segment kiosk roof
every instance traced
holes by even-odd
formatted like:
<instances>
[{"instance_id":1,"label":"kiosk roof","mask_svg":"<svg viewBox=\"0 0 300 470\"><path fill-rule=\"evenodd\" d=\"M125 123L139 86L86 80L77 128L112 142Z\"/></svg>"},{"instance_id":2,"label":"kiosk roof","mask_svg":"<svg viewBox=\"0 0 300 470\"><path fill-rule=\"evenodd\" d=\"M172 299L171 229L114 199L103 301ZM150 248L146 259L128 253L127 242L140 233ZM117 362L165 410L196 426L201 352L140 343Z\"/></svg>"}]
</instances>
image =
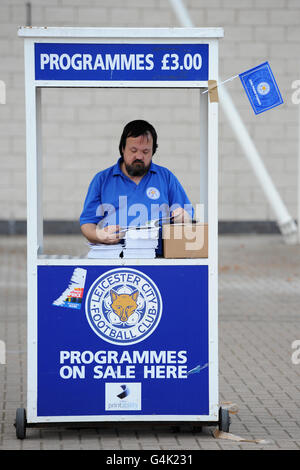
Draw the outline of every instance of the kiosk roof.
<instances>
[{"instance_id":1,"label":"kiosk roof","mask_svg":"<svg viewBox=\"0 0 300 470\"><path fill-rule=\"evenodd\" d=\"M18 31L18 35L21 37L46 37L69 38L94 38L98 37L107 38L181 38L219 38L224 36L224 29L219 27L199 28L122 28L108 28L76 27L43 27L21 26Z\"/></svg>"}]
</instances>

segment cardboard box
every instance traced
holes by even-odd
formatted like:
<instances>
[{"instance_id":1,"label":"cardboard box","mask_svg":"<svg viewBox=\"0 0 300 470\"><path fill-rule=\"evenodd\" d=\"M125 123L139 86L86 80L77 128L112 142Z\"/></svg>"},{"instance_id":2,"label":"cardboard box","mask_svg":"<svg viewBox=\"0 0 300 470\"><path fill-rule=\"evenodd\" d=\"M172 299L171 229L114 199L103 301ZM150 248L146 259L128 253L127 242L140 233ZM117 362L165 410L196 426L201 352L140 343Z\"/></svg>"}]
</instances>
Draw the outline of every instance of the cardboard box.
<instances>
[{"instance_id":1,"label":"cardboard box","mask_svg":"<svg viewBox=\"0 0 300 470\"><path fill-rule=\"evenodd\" d=\"M163 225L162 237L163 239L163 254L164 258L208 258L208 223L183 223L181 224L167 224Z\"/></svg>"}]
</instances>

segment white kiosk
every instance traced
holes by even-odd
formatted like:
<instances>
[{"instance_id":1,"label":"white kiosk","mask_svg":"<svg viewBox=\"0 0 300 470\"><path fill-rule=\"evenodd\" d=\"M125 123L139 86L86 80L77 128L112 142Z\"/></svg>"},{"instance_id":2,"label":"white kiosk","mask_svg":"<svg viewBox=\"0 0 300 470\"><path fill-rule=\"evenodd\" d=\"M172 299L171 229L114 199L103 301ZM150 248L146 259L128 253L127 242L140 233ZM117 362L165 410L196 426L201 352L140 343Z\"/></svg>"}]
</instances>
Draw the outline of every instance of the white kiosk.
<instances>
[{"instance_id":1,"label":"white kiosk","mask_svg":"<svg viewBox=\"0 0 300 470\"><path fill-rule=\"evenodd\" d=\"M229 431L228 411L219 406L218 373L218 103L211 100L208 93L201 94L208 86L208 80L218 80L218 38L223 36L222 28L91 28L21 27L19 33L25 44L27 191L28 215L27 223L28 315L28 368L27 409L18 408L16 420L17 438L24 439L27 427L71 423L137 422L141 421L204 424L218 424L221 430ZM200 97L201 135L199 154L200 162L200 202L205 206L205 220L208 224L208 257L177 259L94 259L43 255L43 221L41 205L41 92L44 87L91 87L130 88L198 88ZM134 324L111 324L109 294L111 288L117 291L125 285L128 293L134 289L139 292L138 316ZM58 308L54 301L64 294L65 302Z\"/></svg>"}]
</instances>

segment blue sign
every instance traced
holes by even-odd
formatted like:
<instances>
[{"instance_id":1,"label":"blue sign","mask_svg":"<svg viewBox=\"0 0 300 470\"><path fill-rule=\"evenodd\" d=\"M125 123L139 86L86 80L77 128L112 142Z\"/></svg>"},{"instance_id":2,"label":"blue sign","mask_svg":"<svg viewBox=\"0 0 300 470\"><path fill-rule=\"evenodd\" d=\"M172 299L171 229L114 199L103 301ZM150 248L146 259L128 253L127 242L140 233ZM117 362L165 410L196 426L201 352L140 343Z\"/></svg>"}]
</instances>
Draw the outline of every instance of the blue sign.
<instances>
[{"instance_id":1,"label":"blue sign","mask_svg":"<svg viewBox=\"0 0 300 470\"><path fill-rule=\"evenodd\" d=\"M239 76L255 114L258 114L284 103L268 61L262 64L240 74Z\"/></svg>"},{"instance_id":2,"label":"blue sign","mask_svg":"<svg viewBox=\"0 0 300 470\"><path fill-rule=\"evenodd\" d=\"M119 266L38 266L38 395L37 416L89 416L121 414L126 415L209 415L208 298L208 266ZM76 291L79 308L69 308L65 298L73 298Z\"/></svg>"},{"instance_id":3,"label":"blue sign","mask_svg":"<svg viewBox=\"0 0 300 470\"><path fill-rule=\"evenodd\" d=\"M35 43L35 80L59 80L128 81L204 81L208 80L208 59L209 53L208 44L119 44Z\"/></svg>"}]
</instances>

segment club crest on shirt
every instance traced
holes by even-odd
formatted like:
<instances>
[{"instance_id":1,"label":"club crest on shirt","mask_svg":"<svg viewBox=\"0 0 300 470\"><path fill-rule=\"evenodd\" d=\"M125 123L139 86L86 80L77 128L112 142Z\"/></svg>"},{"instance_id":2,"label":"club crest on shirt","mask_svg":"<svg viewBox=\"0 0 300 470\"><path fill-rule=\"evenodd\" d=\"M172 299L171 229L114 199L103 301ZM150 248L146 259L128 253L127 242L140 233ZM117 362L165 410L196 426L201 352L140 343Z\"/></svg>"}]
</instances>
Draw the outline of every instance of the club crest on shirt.
<instances>
[{"instance_id":1,"label":"club crest on shirt","mask_svg":"<svg viewBox=\"0 0 300 470\"><path fill-rule=\"evenodd\" d=\"M105 341L113 344L122 345L134 344L142 341L154 332L160 321L162 310L162 301L160 293L155 283L150 278L140 271L130 268L119 268L108 271L97 278L88 291L85 306L87 319L92 330Z\"/></svg>"},{"instance_id":2,"label":"club crest on shirt","mask_svg":"<svg viewBox=\"0 0 300 470\"><path fill-rule=\"evenodd\" d=\"M155 200L159 198L160 196L160 192L157 188L153 187L148 187L146 193L149 199Z\"/></svg>"}]
</instances>

